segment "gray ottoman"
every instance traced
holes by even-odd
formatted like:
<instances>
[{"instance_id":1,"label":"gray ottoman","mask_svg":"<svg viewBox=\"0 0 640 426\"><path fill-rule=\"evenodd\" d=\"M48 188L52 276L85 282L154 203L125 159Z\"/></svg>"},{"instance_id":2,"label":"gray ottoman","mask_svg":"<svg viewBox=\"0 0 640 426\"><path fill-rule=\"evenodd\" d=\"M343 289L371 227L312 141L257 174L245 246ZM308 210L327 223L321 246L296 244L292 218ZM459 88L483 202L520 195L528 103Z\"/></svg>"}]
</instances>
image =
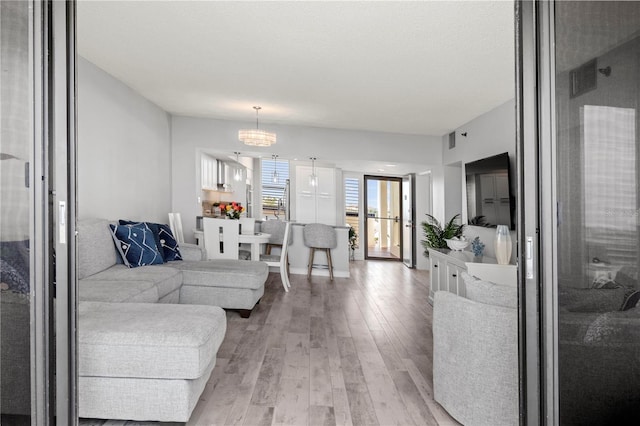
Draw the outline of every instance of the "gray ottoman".
<instances>
[{"instance_id":1,"label":"gray ottoman","mask_svg":"<svg viewBox=\"0 0 640 426\"><path fill-rule=\"evenodd\" d=\"M131 303L79 302L79 417L126 420L187 422L216 363L216 353L224 337L226 329L226 316L221 308L213 306Z\"/></svg>"},{"instance_id":2,"label":"gray ottoman","mask_svg":"<svg viewBox=\"0 0 640 426\"><path fill-rule=\"evenodd\" d=\"M252 261L222 260L210 260L206 261L191 261L175 262L172 266L182 270L183 278L183 283L180 289L180 304L203 304L219 306L239 311L242 317L248 317L255 305L264 294L264 285L269 273L268 265L264 262Z\"/></svg>"}]
</instances>

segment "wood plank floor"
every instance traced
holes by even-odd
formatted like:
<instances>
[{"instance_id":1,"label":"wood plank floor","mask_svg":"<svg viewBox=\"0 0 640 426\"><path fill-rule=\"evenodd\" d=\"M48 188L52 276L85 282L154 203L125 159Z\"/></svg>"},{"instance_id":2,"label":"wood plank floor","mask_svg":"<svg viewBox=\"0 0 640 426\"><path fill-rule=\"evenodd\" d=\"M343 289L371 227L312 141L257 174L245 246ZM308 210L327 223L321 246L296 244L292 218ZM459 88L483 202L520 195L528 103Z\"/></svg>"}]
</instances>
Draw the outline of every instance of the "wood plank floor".
<instances>
[{"instance_id":1,"label":"wood plank floor","mask_svg":"<svg viewBox=\"0 0 640 426\"><path fill-rule=\"evenodd\" d=\"M270 274L263 299L248 319L243 319L236 313L227 311L228 331L218 354L217 364L187 425L454 425L458 424L432 397L432 309L428 303L429 272L408 269L401 262L369 261L351 262L351 278L337 278L332 282L326 277L312 277L310 282L303 275L291 275L291 291L285 294L278 274ZM106 422L107 425L142 425L138 422Z\"/></svg>"}]
</instances>

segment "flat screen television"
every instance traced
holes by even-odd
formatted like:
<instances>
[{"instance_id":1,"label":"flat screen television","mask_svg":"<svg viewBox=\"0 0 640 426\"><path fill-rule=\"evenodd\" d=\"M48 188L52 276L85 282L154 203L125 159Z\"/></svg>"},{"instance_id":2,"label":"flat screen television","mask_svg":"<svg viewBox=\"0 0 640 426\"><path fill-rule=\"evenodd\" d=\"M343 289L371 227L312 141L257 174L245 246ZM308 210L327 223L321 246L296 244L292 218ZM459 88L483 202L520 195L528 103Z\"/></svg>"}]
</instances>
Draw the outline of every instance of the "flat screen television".
<instances>
[{"instance_id":1,"label":"flat screen television","mask_svg":"<svg viewBox=\"0 0 640 426\"><path fill-rule=\"evenodd\" d=\"M499 225L507 225L511 229L515 229L514 218L514 210L515 204L511 186L510 162L508 152L465 164L467 214L468 224L477 226L492 227Z\"/></svg>"}]
</instances>

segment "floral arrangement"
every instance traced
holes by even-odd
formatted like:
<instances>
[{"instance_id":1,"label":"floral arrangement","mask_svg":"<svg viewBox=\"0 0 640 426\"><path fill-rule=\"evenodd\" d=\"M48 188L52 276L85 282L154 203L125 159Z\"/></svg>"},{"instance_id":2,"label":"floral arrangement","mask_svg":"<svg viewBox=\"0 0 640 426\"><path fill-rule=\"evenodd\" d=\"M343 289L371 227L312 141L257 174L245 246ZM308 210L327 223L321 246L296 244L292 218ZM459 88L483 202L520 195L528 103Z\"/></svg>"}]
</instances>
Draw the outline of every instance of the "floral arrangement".
<instances>
[{"instance_id":1,"label":"floral arrangement","mask_svg":"<svg viewBox=\"0 0 640 426\"><path fill-rule=\"evenodd\" d=\"M230 219L239 219L241 214L245 211L245 208L238 203L234 202L230 204L220 204L221 213L223 213Z\"/></svg>"},{"instance_id":2,"label":"floral arrangement","mask_svg":"<svg viewBox=\"0 0 640 426\"><path fill-rule=\"evenodd\" d=\"M474 256L479 257L483 255L484 247L485 249L485 244L481 242L478 236L476 237L475 237L471 244L474 255Z\"/></svg>"}]
</instances>

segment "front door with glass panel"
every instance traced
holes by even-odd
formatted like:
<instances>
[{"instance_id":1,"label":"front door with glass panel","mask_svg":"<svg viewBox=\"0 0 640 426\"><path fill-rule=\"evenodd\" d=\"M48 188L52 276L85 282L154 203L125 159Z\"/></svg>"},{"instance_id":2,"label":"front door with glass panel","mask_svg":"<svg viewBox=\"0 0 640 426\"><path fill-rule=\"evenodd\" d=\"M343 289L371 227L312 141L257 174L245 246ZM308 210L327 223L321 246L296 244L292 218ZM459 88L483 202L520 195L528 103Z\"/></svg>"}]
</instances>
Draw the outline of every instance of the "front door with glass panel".
<instances>
[{"instance_id":1,"label":"front door with glass panel","mask_svg":"<svg viewBox=\"0 0 640 426\"><path fill-rule=\"evenodd\" d=\"M402 205L401 201L402 193L402 178L371 176L365 176L365 211L367 212L365 224L365 259L393 260L398 261L402 260Z\"/></svg>"}]
</instances>

